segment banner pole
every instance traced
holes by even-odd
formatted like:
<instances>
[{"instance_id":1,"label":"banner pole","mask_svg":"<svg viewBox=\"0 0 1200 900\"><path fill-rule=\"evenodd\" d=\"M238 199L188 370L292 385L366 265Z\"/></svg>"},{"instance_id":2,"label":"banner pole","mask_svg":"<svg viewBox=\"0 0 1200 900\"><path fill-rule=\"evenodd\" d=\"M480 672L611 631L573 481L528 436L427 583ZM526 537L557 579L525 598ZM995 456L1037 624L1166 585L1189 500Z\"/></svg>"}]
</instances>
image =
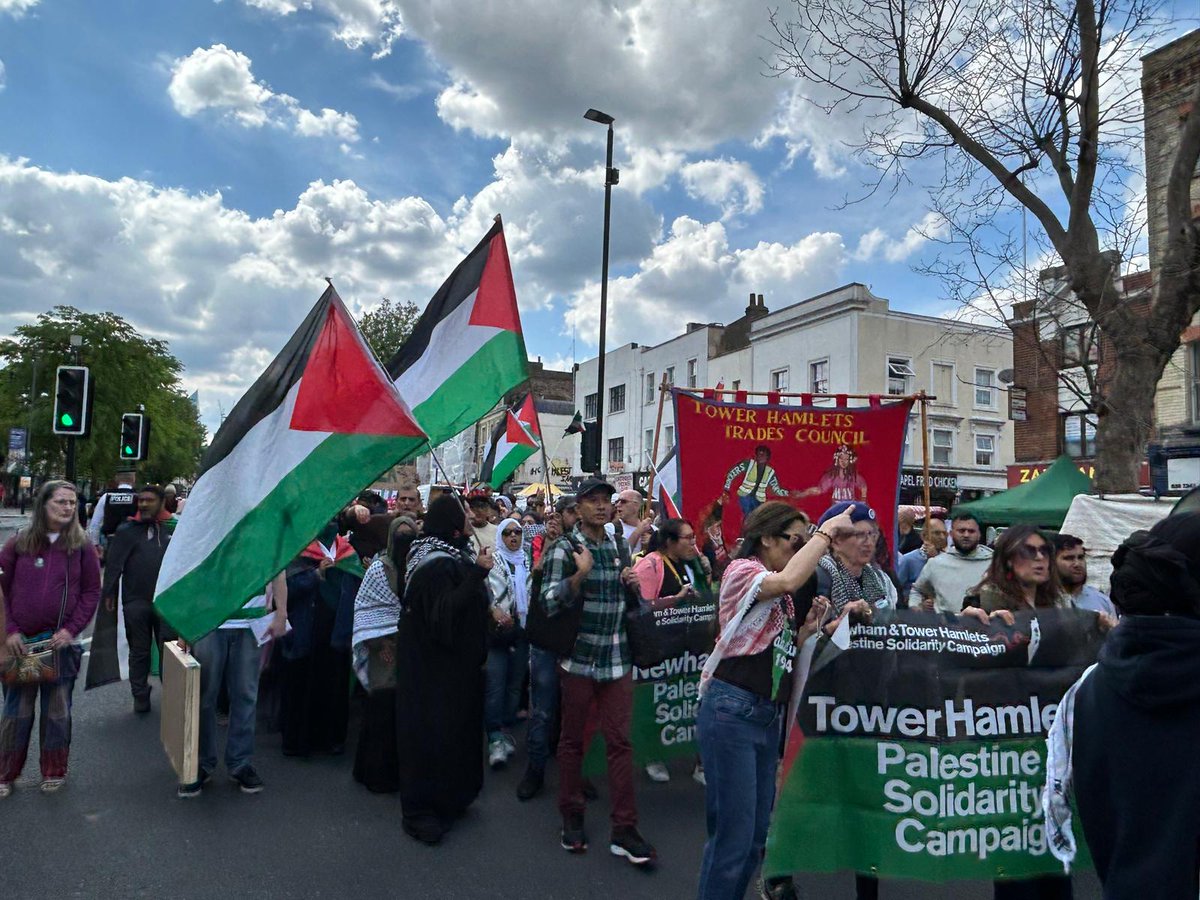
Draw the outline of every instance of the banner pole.
<instances>
[{"instance_id":1,"label":"banner pole","mask_svg":"<svg viewBox=\"0 0 1200 900\"><path fill-rule=\"evenodd\" d=\"M446 484L452 489L451 496L455 497L463 513L465 520L469 521L470 515L464 500L452 490L457 486L449 477L437 456L432 445L433 444L429 444L429 450L430 456L436 468L440 473ZM483 548L482 542L476 534L472 530L472 537L477 547L477 552L481 552Z\"/></svg>"},{"instance_id":2,"label":"banner pole","mask_svg":"<svg viewBox=\"0 0 1200 900\"><path fill-rule=\"evenodd\" d=\"M665 400L665 395L668 389L665 371L659 386L659 394L655 430L651 454L651 468L653 473L648 498L644 499L641 518L645 518L650 503L653 499L653 491L656 478L658 455L659 440Z\"/></svg>"},{"instance_id":3,"label":"banner pole","mask_svg":"<svg viewBox=\"0 0 1200 900\"><path fill-rule=\"evenodd\" d=\"M928 541L929 535L931 510L930 501L930 470L927 407L928 398L922 391L917 398L920 405L920 411L922 442L923 468L923 495L925 510L925 524L923 530L923 537Z\"/></svg>"}]
</instances>

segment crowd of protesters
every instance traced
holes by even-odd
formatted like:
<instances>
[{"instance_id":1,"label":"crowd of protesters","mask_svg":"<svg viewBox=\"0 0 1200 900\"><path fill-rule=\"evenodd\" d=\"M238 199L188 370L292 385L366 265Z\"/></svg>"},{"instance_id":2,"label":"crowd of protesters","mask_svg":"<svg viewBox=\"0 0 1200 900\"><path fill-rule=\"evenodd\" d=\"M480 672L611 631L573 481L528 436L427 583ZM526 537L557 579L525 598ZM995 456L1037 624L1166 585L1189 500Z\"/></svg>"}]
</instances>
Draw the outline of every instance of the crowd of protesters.
<instances>
[{"instance_id":1,"label":"crowd of protesters","mask_svg":"<svg viewBox=\"0 0 1200 900\"><path fill-rule=\"evenodd\" d=\"M719 513L700 524L659 516L641 494L587 477L573 494L551 499L444 492L425 507L415 486L398 490L391 504L371 490L356 497L296 559L225 623L189 647L201 664L200 778L178 788L179 797L199 797L218 766L218 721L227 721L223 766L246 794L264 790L253 759L260 702L270 705L285 755L340 754L348 741L351 672L363 695L353 777L371 791L399 793L404 832L424 844L438 844L479 794L487 768L504 768L517 752L517 724L525 720L526 766L516 797L527 802L542 792L550 759L557 759L561 847L575 854L588 850L587 801L594 791L582 769L593 734L603 735L611 802L608 849L638 866L649 865L658 853L640 832L632 745L633 663L623 617L631 601L659 611L704 596L717 599L717 641L701 676L696 777L705 787L707 833L697 895L704 900L742 899L761 862L773 804L792 680L780 678L773 653L782 635L792 653L813 635L833 635L844 618L865 623L902 607L1011 625L1022 609L1074 608L1095 613L1104 630L1116 629L1091 680L1073 698L1078 782L1119 783L1125 771L1096 746L1119 743L1111 717L1123 715L1148 734L1162 732L1173 753L1191 745L1196 718L1172 719L1195 688L1164 688L1153 675L1142 679L1166 697L1148 703L1137 690L1137 667L1159 659L1184 674L1193 666L1190 639L1200 614L1199 525L1187 515L1134 539L1116 556L1113 599L1088 586L1084 541L1028 526L1009 527L987 548L978 521L966 513L920 523L902 509L894 555L881 538L876 512L859 500L838 501L814 523L787 501L753 503L731 552L724 544ZM81 528L75 487L65 481L45 483L33 502L31 524L0 549L6 657L18 659L43 646L56 651L55 677L28 685L6 684L0 731L0 799L9 795L25 764L35 718L39 725L43 792L60 789L68 772L72 695L81 657L79 638L98 608L123 608L135 713L150 711L150 648L174 636L152 607L153 588L181 501L154 485L121 485L120 500L97 506L90 533ZM1088 838L1097 833L1099 874L1135 884L1153 881L1151 870L1135 878L1132 854L1147 841L1110 826L1124 795L1147 823L1156 810L1131 793L1097 791L1078 804ZM561 654L530 642L527 627L534 610L574 618L573 642ZM1070 897L1070 879L1057 876L996 883L996 897ZM785 900L798 895L790 877L758 881L760 896ZM878 896L878 880L860 874L855 885L859 898ZM1180 853L1195 847L1196 825L1179 822ZM1196 887L1195 857L1173 877ZM651 762L645 772L656 782L670 777L663 763ZM103 575L97 541L106 544Z\"/></svg>"}]
</instances>

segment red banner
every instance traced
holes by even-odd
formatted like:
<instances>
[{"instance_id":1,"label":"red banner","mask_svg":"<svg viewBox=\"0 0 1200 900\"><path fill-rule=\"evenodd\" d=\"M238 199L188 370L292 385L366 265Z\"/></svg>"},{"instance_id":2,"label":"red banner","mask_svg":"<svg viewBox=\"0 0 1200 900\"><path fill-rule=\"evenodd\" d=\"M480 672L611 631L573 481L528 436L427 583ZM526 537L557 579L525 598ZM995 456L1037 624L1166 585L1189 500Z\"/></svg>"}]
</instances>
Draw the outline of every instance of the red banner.
<instances>
[{"instance_id":1,"label":"red banner","mask_svg":"<svg viewBox=\"0 0 1200 900\"><path fill-rule=\"evenodd\" d=\"M709 529L714 515L719 515L723 539L730 549L738 537L745 514L767 500L782 500L804 511L815 522L828 507L843 500L865 501L873 508L890 550L894 550L895 520L902 460L911 400L875 404L864 407L725 403L673 388L683 516L699 528Z\"/></svg>"}]
</instances>

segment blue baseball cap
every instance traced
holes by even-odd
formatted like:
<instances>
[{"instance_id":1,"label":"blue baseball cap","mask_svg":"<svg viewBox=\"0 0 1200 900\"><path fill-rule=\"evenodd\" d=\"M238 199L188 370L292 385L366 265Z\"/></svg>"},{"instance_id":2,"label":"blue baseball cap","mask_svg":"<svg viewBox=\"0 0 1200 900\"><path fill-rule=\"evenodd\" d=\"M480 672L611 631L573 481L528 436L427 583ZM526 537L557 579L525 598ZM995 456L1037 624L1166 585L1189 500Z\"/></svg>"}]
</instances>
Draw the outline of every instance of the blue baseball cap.
<instances>
[{"instance_id":1,"label":"blue baseball cap","mask_svg":"<svg viewBox=\"0 0 1200 900\"><path fill-rule=\"evenodd\" d=\"M856 524L865 521L876 521L876 515L873 509L864 502L858 501L843 501L832 506L823 513L818 521L818 525L824 524L828 520L849 510L851 521Z\"/></svg>"}]
</instances>

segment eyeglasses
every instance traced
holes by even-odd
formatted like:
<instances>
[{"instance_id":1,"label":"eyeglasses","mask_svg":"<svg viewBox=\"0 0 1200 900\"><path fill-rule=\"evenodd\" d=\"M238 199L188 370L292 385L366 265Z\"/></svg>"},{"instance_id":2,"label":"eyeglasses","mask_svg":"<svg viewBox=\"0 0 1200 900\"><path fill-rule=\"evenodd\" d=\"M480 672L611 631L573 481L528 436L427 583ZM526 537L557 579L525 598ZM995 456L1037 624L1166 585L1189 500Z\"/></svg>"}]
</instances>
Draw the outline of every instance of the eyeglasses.
<instances>
[{"instance_id":1,"label":"eyeglasses","mask_svg":"<svg viewBox=\"0 0 1200 900\"><path fill-rule=\"evenodd\" d=\"M793 547L799 546L803 544L806 536L803 532L799 533L790 533L786 532L778 536L788 539Z\"/></svg>"},{"instance_id":2,"label":"eyeglasses","mask_svg":"<svg viewBox=\"0 0 1200 900\"><path fill-rule=\"evenodd\" d=\"M50 503L57 506L64 507L75 507L78 505L76 500L51 500Z\"/></svg>"},{"instance_id":3,"label":"eyeglasses","mask_svg":"<svg viewBox=\"0 0 1200 900\"><path fill-rule=\"evenodd\" d=\"M519 530L508 529L503 532L502 535L504 537L514 536L518 536L523 533Z\"/></svg>"},{"instance_id":4,"label":"eyeglasses","mask_svg":"<svg viewBox=\"0 0 1200 900\"><path fill-rule=\"evenodd\" d=\"M1039 557L1049 559L1051 554L1049 546L1045 544L1038 545L1022 544L1017 550L1017 554L1020 558L1031 561L1038 559Z\"/></svg>"}]
</instances>

